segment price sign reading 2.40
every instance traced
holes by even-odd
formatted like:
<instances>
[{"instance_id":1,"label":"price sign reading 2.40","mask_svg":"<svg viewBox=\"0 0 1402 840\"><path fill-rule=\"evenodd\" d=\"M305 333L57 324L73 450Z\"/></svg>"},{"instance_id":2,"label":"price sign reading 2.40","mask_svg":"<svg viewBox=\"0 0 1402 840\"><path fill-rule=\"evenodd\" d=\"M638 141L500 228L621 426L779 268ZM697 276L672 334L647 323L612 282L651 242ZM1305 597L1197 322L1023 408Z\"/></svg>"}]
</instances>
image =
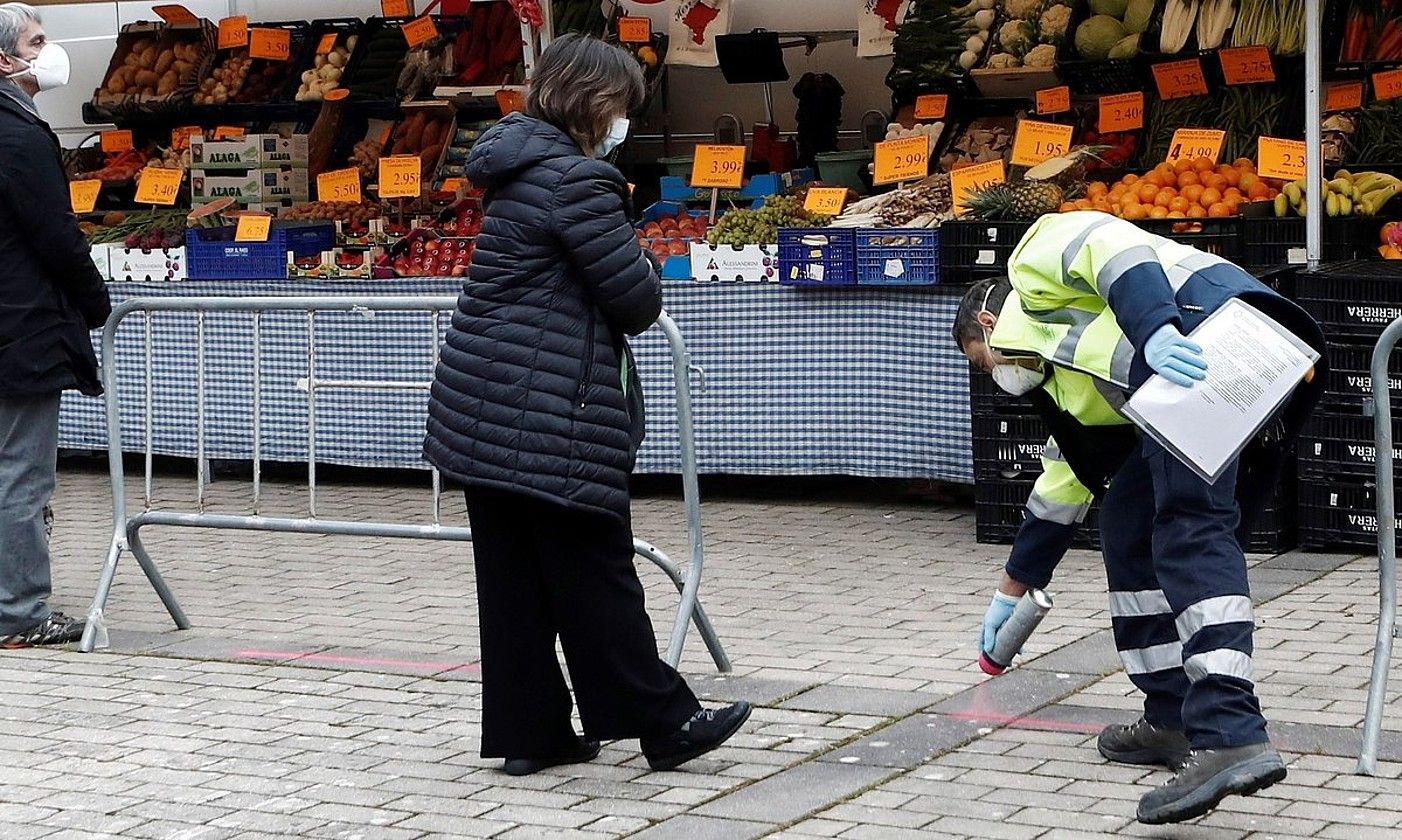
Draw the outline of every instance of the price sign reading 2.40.
<instances>
[{"instance_id":1,"label":"price sign reading 2.40","mask_svg":"<svg viewBox=\"0 0 1402 840\"><path fill-rule=\"evenodd\" d=\"M1287 140L1262 136L1259 140L1258 149L1258 176L1292 181L1304 178L1306 173L1306 144L1302 141Z\"/></svg>"},{"instance_id":2,"label":"price sign reading 2.40","mask_svg":"<svg viewBox=\"0 0 1402 840\"><path fill-rule=\"evenodd\" d=\"M1018 166L1034 166L1054 157L1065 154L1069 151L1073 137L1074 127L1070 125L1023 120L1019 121L1013 149L1012 164Z\"/></svg>"},{"instance_id":3,"label":"price sign reading 2.40","mask_svg":"<svg viewBox=\"0 0 1402 840\"><path fill-rule=\"evenodd\" d=\"M695 152L691 184L692 188L735 189L740 188L744 180L745 146L716 145L697 145Z\"/></svg>"},{"instance_id":4,"label":"price sign reading 2.40","mask_svg":"<svg viewBox=\"0 0 1402 840\"><path fill-rule=\"evenodd\" d=\"M930 154L930 137L922 134L875 144L875 174L873 183L879 185L924 179L929 174Z\"/></svg>"},{"instance_id":5,"label":"price sign reading 2.40","mask_svg":"<svg viewBox=\"0 0 1402 840\"><path fill-rule=\"evenodd\" d=\"M319 174L317 180L318 200L324 202L338 202L359 203L361 199L360 171L354 167Z\"/></svg>"},{"instance_id":6,"label":"price sign reading 2.40","mask_svg":"<svg viewBox=\"0 0 1402 840\"><path fill-rule=\"evenodd\" d=\"M1129 93L1099 97L1099 107L1098 128L1101 133L1141 130L1144 126L1144 93L1139 91Z\"/></svg>"},{"instance_id":7,"label":"price sign reading 2.40","mask_svg":"<svg viewBox=\"0 0 1402 840\"><path fill-rule=\"evenodd\" d=\"M1201 157L1206 157L1216 162L1220 154L1225 137L1225 130L1183 128L1175 131L1171 140L1166 161L1172 163L1185 158L1190 160Z\"/></svg>"}]
</instances>

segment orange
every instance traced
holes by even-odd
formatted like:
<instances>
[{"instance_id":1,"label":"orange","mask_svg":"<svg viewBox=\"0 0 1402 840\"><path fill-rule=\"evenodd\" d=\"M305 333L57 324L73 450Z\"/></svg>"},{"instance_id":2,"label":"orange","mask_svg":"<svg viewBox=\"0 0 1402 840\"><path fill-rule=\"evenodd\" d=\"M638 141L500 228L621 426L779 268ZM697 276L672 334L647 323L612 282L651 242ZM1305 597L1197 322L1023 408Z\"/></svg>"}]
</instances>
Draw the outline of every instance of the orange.
<instances>
[{"instance_id":1,"label":"orange","mask_svg":"<svg viewBox=\"0 0 1402 840\"><path fill-rule=\"evenodd\" d=\"M1124 207L1124 218L1128 220L1140 220L1146 218L1147 214L1143 206L1138 204L1130 204Z\"/></svg>"},{"instance_id":2,"label":"orange","mask_svg":"<svg viewBox=\"0 0 1402 840\"><path fill-rule=\"evenodd\" d=\"M1201 156L1193 159L1193 167L1197 172L1202 173L1211 171L1214 167L1213 160L1204 156Z\"/></svg>"},{"instance_id":3,"label":"orange","mask_svg":"<svg viewBox=\"0 0 1402 840\"><path fill-rule=\"evenodd\" d=\"M1109 188L1104 182L1098 181L1092 181L1087 187L1087 195L1092 198L1099 196L1106 196L1109 192Z\"/></svg>"},{"instance_id":4,"label":"orange","mask_svg":"<svg viewBox=\"0 0 1402 840\"><path fill-rule=\"evenodd\" d=\"M1240 197L1244 197L1242 192L1237 186L1230 186L1222 191L1224 198L1232 196Z\"/></svg>"},{"instance_id":5,"label":"orange","mask_svg":"<svg viewBox=\"0 0 1402 840\"><path fill-rule=\"evenodd\" d=\"M1253 172L1243 172L1240 177L1237 185L1249 195L1251 188L1261 182L1258 176Z\"/></svg>"},{"instance_id":6,"label":"orange","mask_svg":"<svg viewBox=\"0 0 1402 840\"><path fill-rule=\"evenodd\" d=\"M1181 195L1188 200L1190 204L1199 202L1205 190L1206 189L1197 184L1183 187Z\"/></svg>"},{"instance_id":7,"label":"orange","mask_svg":"<svg viewBox=\"0 0 1402 840\"><path fill-rule=\"evenodd\" d=\"M1238 169L1254 171L1254 164L1250 159L1243 157L1237 159L1232 163L1233 167Z\"/></svg>"},{"instance_id":8,"label":"orange","mask_svg":"<svg viewBox=\"0 0 1402 840\"><path fill-rule=\"evenodd\" d=\"M1153 177L1152 172L1151 175L1146 177L1146 182L1140 186L1137 195L1138 199L1142 202L1148 204L1152 204L1156 197L1160 186L1147 182L1147 177Z\"/></svg>"},{"instance_id":9,"label":"orange","mask_svg":"<svg viewBox=\"0 0 1402 840\"><path fill-rule=\"evenodd\" d=\"M1074 203L1067 201L1069 202L1064 202L1058 207L1059 212L1070 212L1077 209Z\"/></svg>"},{"instance_id":10,"label":"orange","mask_svg":"<svg viewBox=\"0 0 1402 840\"><path fill-rule=\"evenodd\" d=\"M1234 215L1238 213L1240 205L1245 201L1239 196L1225 196L1223 202L1227 207L1230 214Z\"/></svg>"},{"instance_id":11,"label":"orange","mask_svg":"<svg viewBox=\"0 0 1402 840\"><path fill-rule=\"evenodd\" d=\"M1186 218L1185 212L1175 210L1171 210L1168 215L1168 218L1175 219L1181 219Z\"/></svg>"},{"instance_id":12,"label":"orange","mask_svg":"<svg viewBox=\"0 0 1402 840\"><path fill-rule=\"evenodd\" d=\"M1092 205L1089 199L1078 199L1075 203L1077 210L1088 210L1092 209Z\"/></svg>"},{"instance_id":13,"label":"orange","mask_svg":"<svg viewBox=\"0 0 1402 840\"><path fill-rule=\"evenodd\" d=\"M1199 218L1207 216L1207 212L1199 203L1193 203L1185 214L1190 218Z\"/></svg>"},{"instance_id":14,"label":"orange","mask_svg":"<svg viewBox=\"0 0 1402 840\"><path fill-rule=\"evenodd\" d=\"M1156 206L1151 209L1149 216L1154 219L1163 219L1168 217L1169 211L1165 206Z\"/></svg>"},{"instance_id":15,"label":"orange","mask_svg":"<svg viewBox=\"0 0 1402 840\"><path fill-rule=\"evenodd\" d=\"M1127 185L1135 184L1139 179L1138 175L1131 173L1123 176L1120 183Z\"/></svg>"},{"instance_id":16,"label":"orange","mask_svg":"<svg viewBox=\"0 0 1402 840\"><path fill-rule=\"evenodd\" d=\"M1192 162L1185 158L1181 158L1173 164L1173 168L1176 174L1182 174L1192 169Z\"/></svg>"},{"instance_id":17,"label":"orange","mask_svg":"<svg viewBox=\"0 0 1402 840\"><path fill-rule=\"evenodd\" d=\"M1166 185L1166 181L1163 176L1159 171L1155 170L1146 174L1142 180L1143 184L1153 185L1155 187L1161 187Z\"/></svg>"},{"instance_id":18,"label":"orange","mask_svg":"<svg viewBox=\"0 0 1402 840\"><path fill-rule=\"evenodd\" d=\"M1172 199L1168 206L1170 210L1180 213L1185 213L1191 203L1187 198L1180 196Z\"/></svg>"},{"instance_id":19,"label":"orange","mask_svg":"<svg viewBox=\"0 0 1402 840\"><path fill-rule=\"evenodd\" d=\"M1107 213L1110 212L1110 203L1105 197L1098 197L1091 199L1092 207L1094 210Z\"/></svg>"},{"instance_id":20,"label":"orange","mask_svg":"<svg viewBox=\"0 0 1402 840\"><path fill-rule=\"evenodd\" d=\"M1198 202L1205 206L1209 206L1217 202L1221 201L1222 197L1221 191L1214 187L1208 187L1203 192Z\"/></svg>"},{"instance_id":21,"label":"orange","mask_svg":"<svg viewBox=\"0 0 1402 840\"><path fill-rule=\"evenodd\" d=\"M1114 187L1109 190L1108 196L1112 199L1114 199L1124 195L1129 188L1127 185L1117 183Z\"/></svg>"},{"instance_id":22,"label":"orange","mask_svg":"<svg viewBox=\"0 0 1402 840\"><path fill-rule=\"evenodd\" d=\"M1178 187L1185 188L1189 186L1200 184L1200 176L1194 171L1188 171L1181 174L1178 178Z\"/></svg>"},{"instance_id":23,"label":"orange","mask_svg":"<svg viewBox=\"0 0 1402 840\"><path fill-rule=\"evenodd\" d=\"M1235 186L1239 184L1243 174L1238 170L1230 167L1226 167L1225 171L1218 173L1224 178L1226 183L1230 186Z\"/></svg>"},{"instance_id":24,"label":"orange","mask_svg":"<svg viewBox=\"0 0 1402 840\"><path fill-rule=\"evenodd\" d=\"M1230 211L1225 203L1221 202L1212 203L1208 208L1207 213L1208 217L1219 218L1230 216Z\"/></svg>"},{"instance_id":25,"label":"orange","mask_svg":"<svg viewBox=\"0 0 1402 840\"><path fill-rule=\"evenodd\" d=\"M1118 202L1113 202L1111 205L1111 213L1116 216L1122 216L1123 210L1123 205Z\"/></svg>"},{"instance_id":26,"label":"orange","mask_svg":"<svg viewBox=\"0 0 1402 840\"><path fill-rule=\"evenodd\" d=\"M1154 200L1154 205L1160 207L1168 207L1172 201L1176 198L1176 192L1170 188L1165 188L1157 193Z\"/></svg>"},{"instance_id":27,"label":"orange","mask_svg":"<svg viewBox=\"0 0 1402 840\"><path fill-rule=\"evenodd\" d=\"M1204 177L1202 181L1204 186L1217 189L1219 192L1223 190L1227 187L1226 180L1221 176L1213 173Z\"/></svg>"}]
</instances>

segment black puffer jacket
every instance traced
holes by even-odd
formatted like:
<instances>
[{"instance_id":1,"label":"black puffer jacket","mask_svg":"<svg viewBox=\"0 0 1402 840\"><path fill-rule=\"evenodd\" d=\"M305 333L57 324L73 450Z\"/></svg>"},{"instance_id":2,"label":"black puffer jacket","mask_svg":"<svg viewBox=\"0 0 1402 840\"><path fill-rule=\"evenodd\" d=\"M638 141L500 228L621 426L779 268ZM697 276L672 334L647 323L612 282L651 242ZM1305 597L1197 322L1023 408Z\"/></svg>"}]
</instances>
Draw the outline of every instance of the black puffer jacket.
<instances>
[{"instance_id":1,"label":"black puffer jacket","mask_svg":"<svg viewBox=\"0 0 1402 840\"><path fill-rule=\"evenodd\" d=\"M425 451L429 460L454 482L520 492L621 518L628 516L628 480L636 453L638 412L630 414L619 371L627 350L622 335L642 333L661 312L661 285L653 263L645 256L626 217L627 184L614 166L584 156L566 132L518 112L486 132L473 147L466 169L471 182L488 190L486 218L432 386ZM627 398L641 395L633 382Z\"/></svg>"}]
</instances>

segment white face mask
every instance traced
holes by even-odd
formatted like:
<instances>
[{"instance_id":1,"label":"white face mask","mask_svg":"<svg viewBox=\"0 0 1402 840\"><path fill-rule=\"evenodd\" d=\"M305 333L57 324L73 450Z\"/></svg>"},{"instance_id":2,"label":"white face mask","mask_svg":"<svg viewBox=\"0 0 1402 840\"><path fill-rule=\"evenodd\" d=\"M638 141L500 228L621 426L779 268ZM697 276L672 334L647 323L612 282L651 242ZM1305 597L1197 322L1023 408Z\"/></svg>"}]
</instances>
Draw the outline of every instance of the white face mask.
<instances>
[{"instance_id":1,"label":"white face mask","mask_svg":"<svg viewBox=\"0 0 1402 840\"><path fill-rule=\"evenodd\" d=\"M40 91L46 91L66 86L70 77L70 59L65 49L57 43L51 42L45 44L34 58L27 61L16 56L11 57L12 61L23 62L28 68L19 72L10 74L7 78L13 79L27 75L33 76Z\"/></svg>"},{"instance_id":2,"label":"white face mask","mask_svg":"<svg viewBox=\"0 0 1402 840\"><path fill-rule=\"evenodd\" d=\"M996 384L1005 392L1014 396L1021 396L1039 387L1045 379L1045 374L1041 371L1033 370L1016 364L999 364L992 368L991 374Z\"/></svg>"},{"instance_id":3,"label":"white face mask","mask_svg":"<svg viewBox=\"0 0 1402 840\"><path fill-rule=\"evenodd\" d=\"M602 158L606 156L624 142L628 135L630 128L630 120L625 117L617 117L612 122L607 135L599 144L595 151L595 157Z\"/></svg>"}]
</instances>

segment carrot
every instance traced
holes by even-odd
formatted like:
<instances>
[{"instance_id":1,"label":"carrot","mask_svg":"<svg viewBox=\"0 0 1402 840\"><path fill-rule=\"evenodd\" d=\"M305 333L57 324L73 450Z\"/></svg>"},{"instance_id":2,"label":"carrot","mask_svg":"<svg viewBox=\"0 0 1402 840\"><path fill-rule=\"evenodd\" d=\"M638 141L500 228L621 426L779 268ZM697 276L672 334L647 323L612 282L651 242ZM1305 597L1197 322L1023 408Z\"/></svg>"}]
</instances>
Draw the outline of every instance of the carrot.
<instances>
[{"instance_id":1,"label":"carrot","mask_svg":"<svg viewBox=\"0 0 1402 840\"><path fill-rule=\"evenodd\" d=\"M1378 43L1375 57L1379 59L1393 59L1402 55L1402 28L1397 19L1389 19L1384 27Z\"/></svg>"}]
</instances>

